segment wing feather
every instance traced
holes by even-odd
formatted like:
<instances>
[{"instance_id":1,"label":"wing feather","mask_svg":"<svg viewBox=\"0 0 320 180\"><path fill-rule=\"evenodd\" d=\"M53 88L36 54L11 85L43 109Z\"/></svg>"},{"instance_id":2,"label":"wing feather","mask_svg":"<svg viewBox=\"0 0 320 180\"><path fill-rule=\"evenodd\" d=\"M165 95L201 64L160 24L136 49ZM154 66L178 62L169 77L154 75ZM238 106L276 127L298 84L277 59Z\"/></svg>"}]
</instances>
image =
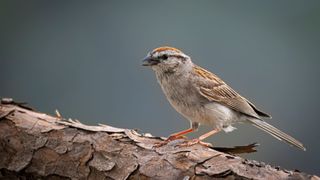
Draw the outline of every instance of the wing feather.
<instances>
[{"instance_id":1,"label":"wing feather","mask_svg":"<svg viewBox=\"0 0 320 180\"><path fill-rule=\"evenodd\" d=\"M218 77L210 72L198 66L193 67L193 72L201 78L201 81L196 81L198 82L199 92L201 95L210 101L213 101L218 102L234 110L246 115L256 118L260 119L260 115L262 117L270 117L269 115L259 110L249 101L240 95Z\"/></svg>"}]
</instances>

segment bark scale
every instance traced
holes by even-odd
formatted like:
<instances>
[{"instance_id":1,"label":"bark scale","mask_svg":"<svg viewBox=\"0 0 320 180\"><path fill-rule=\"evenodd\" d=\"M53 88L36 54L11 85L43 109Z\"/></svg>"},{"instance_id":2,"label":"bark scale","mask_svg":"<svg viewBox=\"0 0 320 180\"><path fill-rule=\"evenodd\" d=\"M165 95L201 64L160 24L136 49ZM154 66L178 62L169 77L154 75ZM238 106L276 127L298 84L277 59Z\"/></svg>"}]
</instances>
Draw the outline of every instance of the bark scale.
<instances>
[{"instance_id":1,"label":"bark scale","mask_svg":"<svg viewBox=\"0 0 320 180\"><path fill-rule=\"evenodd\" d=\"M0 106L0 179L7 179L122 179L210 179L214 178L247 179L319 179L319 177L301 172L281 169L273 167L262 162L247 160L232 154L255 151L253 145L231 148L209 148L198 145L187 147L181 147L175 146L184 140L178 140L159 148L153 148L154 144L163 140L158 137L154 137L149 134L140 134L133 130L113 127L107 125L89 126L70 119L66 120L59 116L53 116L42 113L15 102L10 99L2 99Z\"/></svg>"}]
</instances>

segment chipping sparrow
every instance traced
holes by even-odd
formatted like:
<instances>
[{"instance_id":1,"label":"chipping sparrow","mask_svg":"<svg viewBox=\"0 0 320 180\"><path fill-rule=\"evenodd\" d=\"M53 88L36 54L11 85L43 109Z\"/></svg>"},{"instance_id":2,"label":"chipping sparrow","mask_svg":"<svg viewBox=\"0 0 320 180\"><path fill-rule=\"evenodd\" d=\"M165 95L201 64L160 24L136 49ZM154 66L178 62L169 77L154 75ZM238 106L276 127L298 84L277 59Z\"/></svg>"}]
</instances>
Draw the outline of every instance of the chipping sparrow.
<instances>
[{"instance_id":1,"label":"chipping sparrow","mask_svg":"<svg viewBox=\"0 0 320 180\"><path fill-rule=\"evenodd\" d=\"M255 107L256 106L240 95L218 77L214 74L194 64L191 60L191 58L178 49L171 47L159 47L150 52L143 61L143 66L150 66L154 71L158 81L163 91L171 105L181 114L190 121L190 128L186 130L173 134L165 141L161 144L163 145L172 140L180 138L183 135L197 130L200 124L208 125L214 129L200 136L200 137L188 142L187 145L198 143L209 145L201 141L206 138L222 130L229 132L235 129L232 125L239 122L248 122L253 125L277 138L297 147L303 150L306 150L302 143L264 121L260 118L271 118L271 116Z\"/></svg>"}]
</instances>

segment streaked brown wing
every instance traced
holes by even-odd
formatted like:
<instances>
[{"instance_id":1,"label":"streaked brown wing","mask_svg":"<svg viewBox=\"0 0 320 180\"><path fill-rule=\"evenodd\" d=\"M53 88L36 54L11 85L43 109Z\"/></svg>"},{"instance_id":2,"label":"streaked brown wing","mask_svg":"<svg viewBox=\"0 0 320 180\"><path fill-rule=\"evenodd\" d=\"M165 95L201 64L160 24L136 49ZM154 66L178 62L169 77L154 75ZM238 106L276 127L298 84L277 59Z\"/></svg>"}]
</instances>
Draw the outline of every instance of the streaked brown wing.
<instances>
[{"instance_id":1,"label":"streaked brown wing","mask_svg":"<svg viewBox=\"0 0 320 180\"><path fill-rule=\"evenodd\" d=\"M269 115L257 109L253 104L243 97L241 96L218 77L210 72L198 66L195 66L193 70L202 80L198 85L200 86L199 90L200 94L209 100L212 101L218 102L234 110L252 117L259 118L261 118L258 116L266 117L270 117Z\"/></svg>"}]
</instances>

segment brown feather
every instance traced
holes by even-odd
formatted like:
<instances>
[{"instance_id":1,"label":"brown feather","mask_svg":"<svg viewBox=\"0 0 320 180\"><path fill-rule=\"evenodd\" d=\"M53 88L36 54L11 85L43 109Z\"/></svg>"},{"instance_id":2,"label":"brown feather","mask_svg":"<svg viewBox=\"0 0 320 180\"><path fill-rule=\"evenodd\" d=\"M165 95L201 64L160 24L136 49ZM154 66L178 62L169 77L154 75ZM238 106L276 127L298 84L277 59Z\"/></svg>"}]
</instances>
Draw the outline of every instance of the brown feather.
<instances>
[{"instance_id":1,"label":"brown feather","mask_svg":"<svg viewBox=\"0 0 320 180\"><path fill-rule=\"evenodd\" d=\"M249 101L240 95L230 87L216 75L198 66L194 66L193 68L193 72L200 78L202 78L201 84L199 84L200 88L199 91L201 95L211 101L219 102L220 103L236 111L246 115L252 117L260 119L260 115L262 117L270 117L269 115L259 110Z\"/></svg>"},{"instance_id":2,"label":"brown feather","mask_svg":"<svg viewBox=\"0 0 320 180\"><path fill-rule=\"evenodd\" d=\"M170 50L173 51L180 53L183 53L178 49L172 47L164 46L162 47L157 48L152 51L153 53L158 52Z\"/></svg>"}]
</instances>

